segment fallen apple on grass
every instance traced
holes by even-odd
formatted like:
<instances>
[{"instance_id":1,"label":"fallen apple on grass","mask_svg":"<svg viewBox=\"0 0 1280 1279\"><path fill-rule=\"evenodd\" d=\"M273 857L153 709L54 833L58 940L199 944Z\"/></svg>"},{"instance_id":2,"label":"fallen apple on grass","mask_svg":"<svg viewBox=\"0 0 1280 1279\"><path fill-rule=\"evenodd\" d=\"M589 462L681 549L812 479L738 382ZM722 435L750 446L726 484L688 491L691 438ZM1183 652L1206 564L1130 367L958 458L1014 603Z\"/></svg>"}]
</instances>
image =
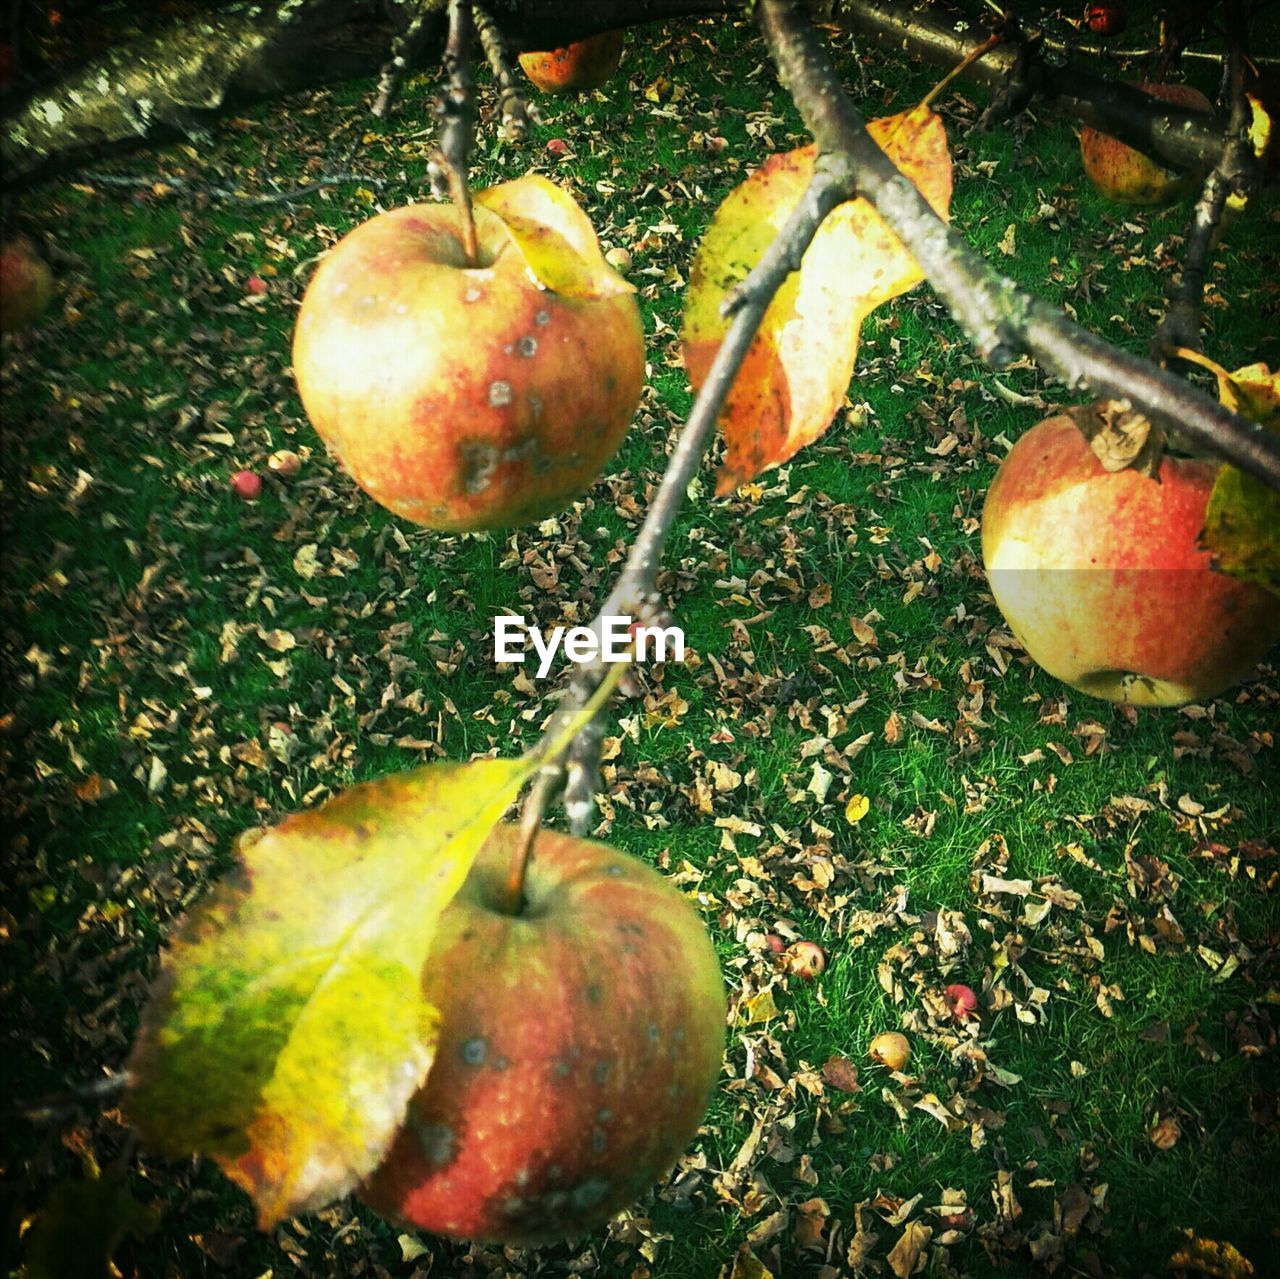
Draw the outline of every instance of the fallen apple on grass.
<instances>
[{"instance_id":1,"label":"fallen apple on grass","mask_svg":"<svg viewBox=\"0 0 1280 1279\"><path fill-rule=\"evenodd\" d=\"M1042 421L1019 439L1003 462L986 497L982 523L983 556L992 592L1007 624L1035 662L1055 678L1094 697L1146 706L1175 706L1216 696L1249 673L1280 635L1280 599L1260 587L1212 570L1211 555L1197 546L1217 468L1208 462L1164 456L1155 480L1133 469L1106 471L1072 418L1064 414Z\"/></svg>"},{"instance_id":2,"label":"fallen apple on grass","mask_svg":"<svg viewBox=\"0 0 1280 1279\"><path fill-rule=\"evenodd\" d=\"M52 272L28 236L19 233L4 242L0 249L0 332L15 332L33 325L52 299L54 288Z\"/></svg>"},{"instance_id":3,"label":"fallen apple on grass","mask_svg":"<svg viewBox=\"0 0 1280 1279\"><path fill-rule=\"evenodd\" d=\"M530 51L519 55L520 65L533 84L542 91L555 94L565 94L590 91L600 87L618 70L626 36L623 30L608 31L549 51Z\"/></svg>"},{"instance_id":4,"label":"fallen apple on grass","mask_svg":"<svg viewBox=\"0 0 1280 1279\"><path fill-rule=\"evenodd\" d=\"M292 361L303 406L314 427L362 489L397 514L440 531L509 528L552 515L587 490L620 445L639 401L645 373L643 330L633 288L604 262L589 222L568 195L543 178L527 177L475 196L476 259L468 263L460 212L448 205L414 205L381 213L353 230L330 252L307 289L297 321ZM486 199L504 207L502 215L485 206Z\"/></svg>"},{"instance_id":5,"label":"fallen apple on grass","mask_svg":"<svg viewBox=\"0 0 1280 1279\"><path fill-rule=\"evenodd\" d=\"M967 985L958 983L947 985L944 990L944 1001L950 1014L954 1020L963 1022L977 1016L978 1000L974 991Z\"/></svg>"},{"instance_id":6,"label":"fallen apple on grass","mask_svg":"<svg viewBox=\"0 0 1280 1279\"><path fill-rule=\"evenodd\" d=\"M723 980L708 935L694 908L668 881L643 863L596 843L545 830L537 839L520 914L505 909L506 881L518 838L515 827L499 827L443 917L423 977L424 992L442 1013L441 1039L427 1081L411 1103L407 1120L361 1197L380 1214L438 1234L519 1245L557 1239L595 1228L657 1181L695 1134L721 1066L726 1008Z\"/></svg>"},{"instance_id":7,"label":"fallen apple on grass","mask_svg":"<svg viewBox=\"0 0 1280 1279\"><path fill-rule=\"evenodd\" d=\"M1087 176L1101 195L1120 203L1137 206L1160 207L1174 203L1195 191L1204 179L1204 172L1176 172L1111 136L1087 126L1081 129L1080 140L1082 158ZM1129 82L1136 88L1151 96L1181 107L1210 112L1213 106L1200 91L1188 85L1145 82Z\"/></svg>"},{"instance_id":8,"label":"fallen apple on grass","mask_svg":"<svg viewBox=\"0 0 1280 1279\"><path fill-rule=\"evenodd\" d=\"M896 1071L903 1071L911 1059L911 1045L906 1037L899 1032L884 1032L873 1038L867 1051L872 1061Z\"/></svg>"},{"instance_id":9,"label":"fallen apple on grass","mask_svg":"<svg viewBox=\"0 0 1280 1279\"><path fill-rule=\"evenodd\" d=\"M261 476L254 471L242 469L234 472L230 478L230 486L236 497L248 502L256 502L261 496L263 489L263 482Z\"/></svg>"},{"instance_id":10,"label":"fallen apple on grass","mask_svg":"<svg viewBox=\"0 0 1280 1279\"><path fill-rule=\"evenodd\" d=\"M807 981L815 980L826 968L826 956L822 948L812 941L800 940L788 947L783 957L787 971Z\"/></svg>"}]
</instances>

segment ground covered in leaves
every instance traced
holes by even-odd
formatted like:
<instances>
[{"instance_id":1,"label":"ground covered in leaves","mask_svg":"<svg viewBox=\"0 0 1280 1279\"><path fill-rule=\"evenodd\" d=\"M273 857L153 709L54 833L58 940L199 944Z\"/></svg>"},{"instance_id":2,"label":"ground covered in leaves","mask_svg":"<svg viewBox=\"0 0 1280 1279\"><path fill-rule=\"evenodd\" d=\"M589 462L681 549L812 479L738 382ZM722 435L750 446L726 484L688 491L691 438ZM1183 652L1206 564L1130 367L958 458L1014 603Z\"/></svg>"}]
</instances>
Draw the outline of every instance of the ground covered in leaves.
<instances>
[{"instance_id":1,"label":"ground covered in leaves","mask_svg":"<svg viewBox=\"0 0 1280 1279\"><path fill-rule=\"evenodd\" d=\"M163 1162L134 1147L111 1106L5 1123L6 1248L33 1214L59 1201L83 1231L72 1188L92 1170L119 1176L144 1210L115 1258L124 1276L450 1275L759 1276L1158 1272L1191 1233L1232 1243L1261 1266L1277 1241L1280 810L1280 676L1273 664L1214 704L1134 713L1072 694L1029 664L986 593L977 539L983 492L1008 445L1061 396L1028 364L996 379L982 369L927 288L871 317L847 402L832 432L781 469L717 502L709 462L673 538L662 583L691 642L686 664L646 669L607 741L601 835L670 873L704 911L730 984L734 1026L721 1083L700 1138L663 1185L593 1238L532 1253L475 1248L402 1234L352 1202L256 1234L248 1202L208 1164ZM589 619L615 571L690 400L676 341L691 252L720 199L771 151L802 143L799 123L749 30L710 24L633 34L621 74L589 101L541 104L544 121L525 150L487 144L479 184L539 169L573 189L642 292L651 371L636 427L609 472L571 511L509 536L441 537L385 516L336 471L301 414L288 369L292 316L317 255L372 210L423 196L431 82L415 82L392 122L370 122L367 84L292 100L225 121L212 146L179 146L110 167L137 180L110 186L84 174L43 191L24 211L57 256L62 294L42 328L4 348L4 787L6 908L1 916L5 1097L30 1101L121 1066L164 933L231 860L233 836L362 779L428 759L512 751L536 738L558 687L492 664L493 615L518 610L549 624ZM982 101L963 87L943 104L957 163L954 222L996 261L1115 341L1144 350L1180 252L1187 209L1149 216L1105 206L1084 183L1071 129L1037 117L984 136L971 131ZM1280 227L1274 202L1237 223L1213 258L1207 351L1227 365L1280 360ZM858 54L837 38L842 69L870 115L902 110L930 87L930 72ZM783 973L764 941L768 931L819 941L831 962L813 984ZM903 1029L915 1053L901 1074L867 1061L870 1038ZM363 175L286 204L247 199L337 172ZM941 995L951 981L979 991L981 1017L957 1025ZM239 502L227 479L240 466L268 475L261 503ZM267 470L280 448L303 458L293 478Z\"/></svg>"}]
</instances>

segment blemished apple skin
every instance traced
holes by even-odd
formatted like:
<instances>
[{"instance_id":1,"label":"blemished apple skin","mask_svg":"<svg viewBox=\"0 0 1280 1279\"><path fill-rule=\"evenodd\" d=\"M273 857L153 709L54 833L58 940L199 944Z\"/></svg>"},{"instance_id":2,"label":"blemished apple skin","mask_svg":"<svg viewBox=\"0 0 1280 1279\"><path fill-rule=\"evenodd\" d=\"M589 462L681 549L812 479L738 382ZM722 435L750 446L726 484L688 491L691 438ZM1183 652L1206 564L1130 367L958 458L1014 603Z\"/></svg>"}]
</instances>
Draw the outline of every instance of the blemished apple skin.
<instances>
[{"instance_id":1,"label":"blemished apple skin","mask_svg":"<svg viewBox=\"0 0 1280 1279\"><path fill-rule=\"evenodd\" d=\"M1109 135L1085 126L1080 133L1081 154L1086 173L1097 190L1106 197L1120 203L1143 207L1161 207L1185 198L1201 185L1204 175L1200 173L1180 173L1172 170ZM1202 92L1188 85L1145 82L1128 82L1150 95L1182 107L1211 111L1212 105Z\"/></svg>"},{"instance_id":2,"label":"blemished apple skin","mask_svg":"<svg viewBox=\"0 0 1280 1279\"><path fill-rule=\"evenodd\" d=\"M15 332L33 325L52 299L54 288L52 272L28 237L21 233L0 245L0 332Z\"/></svg>"},{"instance_id":3,"label":"blemished apple skin","mask_svg":"<svg viewBox=\"0 0 1280 1279\"><path fill-rule=\"evenodd\" d=\"M724 984L712 944L695 909L674 886L645 864L606 846L546 830L539 835L526 882L526 909L518 916L501 913L502 893L518 837L514 826L496 830L458 896L446 910L424 974L424 990L443 1015L435 1064L380 1168L360 1191L360 1198L388 1219L454 1238L527 1245L578 1235L597 1227L657 1182L694 1137L721 1069L726 1011Z\"/></svg>"},{"instance_id":4,"label":"blemished apple skin","mask_svg":"<svg viewBox=\"0 0 1280 1279\"><path fill-rule=\"evenodd\" d=\"M304 409L316 430L359 486L397 515L439 530L456 532L519 526L559 511L589 488L621 444L638 404L645 375L643 327L634 294L622 292L598 299L572 298L542 288L534 281L500 217L476 207L477 266L467 267L458 212L446 205L416 205L384 212L357 227L330 252L306 290L294 333L293 366Z\"/></svg>"},{"instance_id":5,"label":"blemished apple skin","mask_svg":"<svg viewBox=\"0 0 1280 1279\"><path fill-rule=\"evenodd\" d=\"M1250 673L1280 636L1280 599L1262 588L1211 569L1211 555L1197 546L1217 468L1203 461L1163 457L1158 482L1132 469L1105 472L1072 419L1062 414L1040 423L1019 439L1002 464L987 495L982 520L983 555L992 592L1010 629L1038 665L1070 687L1107 700L1145 706L1175 706L1216 696Z\"/></svg>"},{"instance_id":6,"label":"blemished apple skin","mask_svg":"<svg viewBox=\"0 0 1280 1279\"><path fill-rule=\"evenodd\" d=\"M617 71L623 50L625 35L623 29L605 32L550 51L532 51L521 54L519 60L522 69L536 87L545 92L556 94L587 92L600 87Z\"/></svg>"}]
</instances>

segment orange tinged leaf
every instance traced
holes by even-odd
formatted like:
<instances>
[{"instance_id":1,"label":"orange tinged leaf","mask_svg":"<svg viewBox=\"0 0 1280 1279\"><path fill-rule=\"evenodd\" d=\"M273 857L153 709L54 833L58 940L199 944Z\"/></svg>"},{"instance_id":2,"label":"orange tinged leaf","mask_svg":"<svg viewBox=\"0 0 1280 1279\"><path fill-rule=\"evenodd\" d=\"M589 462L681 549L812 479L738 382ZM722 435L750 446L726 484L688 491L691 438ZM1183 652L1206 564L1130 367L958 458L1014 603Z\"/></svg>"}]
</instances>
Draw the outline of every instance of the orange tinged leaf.
<instances>
[{"instance_id":1,"label":"orange tinged leaf","mask_svg":"<svg viewBox=\"0 0 1280 1279\"><path fill-rule=\"evenodd\" d=\"M861 323L874 308L917 285L923 277L917 262L866 199L859 198L842 205L827 218L804 256L800 270L791 274L773 300L720 417L728 448L716 489L722 495L786 460L825 431L837 412L852 375ZM682 337L686 369L696 390L705 379L728 324L719 311L726 294L748 276L791 213L813 174L817 148L811 146L772 156L723 202L693 262ZM951 164L942 120L929 109L917 109L870 123L872 136L940 214L945 218L952 187Z\"/></svg>"}]
</instances>

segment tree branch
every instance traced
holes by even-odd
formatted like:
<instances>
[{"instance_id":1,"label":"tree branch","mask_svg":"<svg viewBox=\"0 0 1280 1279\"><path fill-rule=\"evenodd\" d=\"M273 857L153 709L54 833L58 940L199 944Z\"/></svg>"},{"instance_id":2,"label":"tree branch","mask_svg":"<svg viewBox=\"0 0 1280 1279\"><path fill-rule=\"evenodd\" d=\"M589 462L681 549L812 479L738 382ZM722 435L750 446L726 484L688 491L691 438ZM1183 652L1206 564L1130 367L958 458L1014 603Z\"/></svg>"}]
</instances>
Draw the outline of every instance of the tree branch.
<instances>
[{"instance_id":1,"label":"tree branch","mask_svg":"<svg viewBox=\"0 0 1280 1279\"><path fill-rule=\"evenodd\" d=\"M1186 254L1182 271L1166 291L1166 311L1152 345L1153 358L1162 359L1168 351L1179 348L1202 351L1201 313L1208 262L1229 196L1235 194L1247 199L1252 192L1255 169L1253 149L1247 133L1250 110L1245 94L1245 61L1239 0L1227 0L1228 24L1232 40L1229 70L1232 109L1226 140L1219 160L1207 176L1186 235Z\"/></svg>"},{"instance_id":2,"label":"tree branch","mask_svg":"<svg viewBox=\"0 0 1280 1279\"><path fill-rule=\"evenodd\" d=\"M516 74L503 34L486 6L473 2L473 19L499 93L499 108L503 133L508 140L518 142L527 136L530 120L529 109L520 77Z\"/></svg>"},{"instance_id":3,"label":"tree branch","mask_svg":"<svg viewBox=\"0 0 1280 1279\"><path fill-rule=\"evenodd\" d=\"M797 270L804 253L828 213L854 193L848 173L819 159L813 178L782 228L749 276L725 299L723 310L733 318L670 456L662 479L616 583L591 624L599 637L605 618L623 616L648 623L659 615L663 605L656 586L664 545L712 437L717 420L771 300L793 270ZM573 833L584 835L591 825L599 766L600 731L585 731L571 747L563 800ZM547 734L576 713L599 681L603 664L598 661L578 667Z\"/></svg>"},{"instance_id":4,"label":"tree branch","mask_svg":"<svg viewBox=\"0 0 1280 1279\"><path fill-rule=\"evenodd\" d=\"M155 35L112 50L17 108L0 130L0 164L8 186L28 185L100 156L166 141L203 128L219 112L261 99L383 71L377 106L389 101L396 77L441 53L447 0L395 0L395 10L427 14L415 47L402 28L389 65L386 52L398 38L386 20L385 0L273 0L230 13L181 22ZM1053 110L1103 130L1174 168L1205 171L1215 163L1223 148L1223 121L1186 111L1095 74L1075 63L1060 65L1040 57L1044 81L1037 91ZM741 0L491 0L487 9L511 50L548 49L609 29L673 19L740 12ZM887 47L952 68L982 43L984 32L956 33L953 19L886 0L807 0L807 8ZM1005 81L1019 49L1006 44L966 70L966 76L993 87Z\"/></svg>"},{"instance_id":5,"label":"tree branch","mask_svg":"<svg viewBox=\"0 0 1280 1279\"><path fill-rule=\"evenodd\" d=\"M785 84L829 164L845 166L858 191L869 199L911 252L972 343L991 367L1001 367L1023 352L1032 356L1073 390L1088 391L1102 398L1126 400L1164 429L1177 432L1280 490L1280 440L1249 420L1231 412L1192 385L1146 360L1126 353L1073 324L1058 310L992 270L961 236L946 226L868 133L859 114L840 86L823 46L795 0L760 0L758 18Z\"/></svg>"},{"instance_id":6,"label":"tree branch","mask_svg":"<svg viewBox=\"0 0 1280 1279\"><path fill-rule=\"evenodd\" d=\"M1223 148L1223 122L1219 119L1162 102L1129 85L1101 77L1076 61L1058 64L1038 56L1036 91L1055 112L1100 130L1178 170L1204 172L1215 163ZM958 31L953 18L890 0L832 0L832 16L840 25L885 47L947 67L955 65L981 44L986 35L977 29ZM993 50L966 70L967 77L996 90L1009 79L1023 46L1010 43Z\"/></svg>"}]
</instances>

